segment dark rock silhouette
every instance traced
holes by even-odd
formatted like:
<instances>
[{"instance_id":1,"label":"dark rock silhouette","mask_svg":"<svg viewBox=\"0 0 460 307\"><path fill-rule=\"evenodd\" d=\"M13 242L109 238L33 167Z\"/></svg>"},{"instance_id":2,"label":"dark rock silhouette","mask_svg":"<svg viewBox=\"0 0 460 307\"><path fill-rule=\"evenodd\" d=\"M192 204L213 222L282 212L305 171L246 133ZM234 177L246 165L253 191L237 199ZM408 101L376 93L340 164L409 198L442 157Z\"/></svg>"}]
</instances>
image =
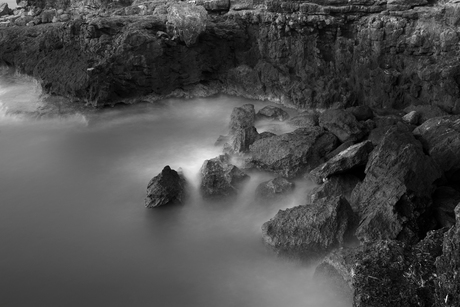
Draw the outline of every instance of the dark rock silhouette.
<instances>
[{"instance_id":1,"label":"dark rock silhouette","mask_svg":"<svg viewBox=\"0 0 460 307\"><path fill-rule=\"evenodd\" d=\"M161 173L153 178L149 183L147 189L147 195L145 201L145 206L148 208L153 208L170 204L177 203L181 203L184 199L186 191L186 183L185 179L182 174L180 174L174 170L172 170L169 166L165 166Z\"/></svg>"}]
</instances>

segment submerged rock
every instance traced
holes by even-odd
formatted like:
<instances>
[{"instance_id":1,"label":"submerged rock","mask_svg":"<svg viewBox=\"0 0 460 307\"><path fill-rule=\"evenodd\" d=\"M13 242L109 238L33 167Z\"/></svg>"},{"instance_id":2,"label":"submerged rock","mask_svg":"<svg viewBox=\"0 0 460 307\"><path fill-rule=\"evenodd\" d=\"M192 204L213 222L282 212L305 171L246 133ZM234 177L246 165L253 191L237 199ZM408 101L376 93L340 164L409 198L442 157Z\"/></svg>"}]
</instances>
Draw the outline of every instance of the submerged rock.
<instances>
[{"instance_id":1,"label":"submerged rock","mask_svg":"<svg viewBox=\"0 0 460 307\"><path fill-rule=\"evenodd\" d=\"M356 235L360 240L365 242L386 239L398 239L408 242L417 241L424 235L425 227L429 227L421 218L431 203L431 196L435 187L433 182L442 176L438 167L430 157L425 154L419 141L417 141L411 133L392 128L387 133L379 145L372 153L365 170L366 175L363 182L353 191L353 207L358 208L361 219Z\"/></svg>"},{"instance_id":2,"label":"submerged rock","mask_svg":"<svg viewBox=\"0 0 460 307\"><path fill-rule=\"evenodd\" d=\"M232 196L236 195L239 185L250 177L237 167L228 162L228 157L224 155L218 156L220 157L205 161L201 169L201 179L200 190L203 197L207 198Z\"/></svg>"},{"instance_id":3,"label":"submerged rock","mask_svg":"<svg viewBox=\"0 0 460 307\"><path fill-rule=\"evenodd\" d=\"M372 151L374 147L370 141L366 141L349 147L332 158L323 164L314 169L310 172L310 176L318 183L321 183L330 176L336 174L343 173L354 169L358 167L364 167L367 163L370 152Z\"/></svg>"},{"instance_id":4,"label":"submerged rock","mask_svg":"<svg viewBox=\"0 0 460 307\"><path fill-rule=\"evenodd\" d=\"M147 189L147 195L145 199L145 206L148 208L152 208L175 203L181 203L185 196L186 181L182 174L180 174L174 170L172 170L169 166L165 166L161 173L153 178L149 183Z\"/></svg>"},{"instance_id":5,"label":"submerged rock","mask_svg":"<svg viewBox=\"0 0 460 307\"><path fill-rule=\"evenodd\" d=\"M250 147L250 156L247 161L249 167L254 167L259 169L276 173L287 178L294 178L324 162L324 157L331 151L337 147L338 140L334 135L318 127L310 128L300 128L290 133L279 135L257 140Z\"/></svg>"},{"instance_id":6,"label":"submerged rock","mask_svg":"<svg viewBox=\"0 0 460 307\"><path fill-rule=\"evenodd\" d=\"M309 257L323 254L343 244L347 234L354 222L352 209L347 201L341 197L333 197L319 199L310 205L299 206L285 210L281 210L269 221L263 224L262 231L265 242L280 252L294 255L302 257Z\"/></svg>"},{"instance_id":7,"label":"submerged rock","mask_svg":"<svg viewBox=\"0 0 460 307\"><path fill-rule=\"evenodd\" d=\"M257 112L256 117L258 119L270 119L274 120L283 121L287 120L289 118L289 114L287 112L280 108L275 106L266 106Z\"/></svg>"},{"instance_id":8,"label":"submerged rock","mask_svg":"<svg viewBox=\"0 0 460 307\"><path fill-rule=\"evenodd\" d=\"M282 177L277 177L273 179L262 183L258 185L255 192L256 194L256 198L270 200L277 199L289 193L294 190L295 184Z\"/></svg>"}]
</instances>

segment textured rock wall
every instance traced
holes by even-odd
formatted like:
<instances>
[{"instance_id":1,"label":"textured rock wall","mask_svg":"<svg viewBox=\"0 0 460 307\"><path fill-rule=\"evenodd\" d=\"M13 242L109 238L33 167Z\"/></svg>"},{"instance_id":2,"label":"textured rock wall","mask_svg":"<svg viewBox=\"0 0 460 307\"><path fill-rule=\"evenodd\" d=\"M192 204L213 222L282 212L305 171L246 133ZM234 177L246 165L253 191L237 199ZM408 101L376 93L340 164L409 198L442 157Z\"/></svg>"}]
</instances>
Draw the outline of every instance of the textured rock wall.
<instances>
[{"instance_id":1,"label":"textured rock wall","mask_svg":"<svg viewBox=\"0 0 460 307\"><path fill-rule=\"evenodd\" d=\"M48 91L58 94L72 96L96 105L123 102L150 101L168 96L203 96L221 92L259 99L266 99L302 108L323 108L332 106L364 104L375 107L404 107L411 104L435 104L449 112L460 113L460 65L458 61L458 6L453 4L433 5L421 0L411 1L324 1L269 1L257 3L256 9L230 12L222 15L210 14L204 31L193 45L188 46L171 32L167 17L167 8L172 2L152 2L144 16L136 15L126 16L127 12L140 12L133 7L123 11L124 17L105 13L65 23L48 24L31 27L10 27L0 30L0 61L40 79Z\"/></svg>"}]
</instances>

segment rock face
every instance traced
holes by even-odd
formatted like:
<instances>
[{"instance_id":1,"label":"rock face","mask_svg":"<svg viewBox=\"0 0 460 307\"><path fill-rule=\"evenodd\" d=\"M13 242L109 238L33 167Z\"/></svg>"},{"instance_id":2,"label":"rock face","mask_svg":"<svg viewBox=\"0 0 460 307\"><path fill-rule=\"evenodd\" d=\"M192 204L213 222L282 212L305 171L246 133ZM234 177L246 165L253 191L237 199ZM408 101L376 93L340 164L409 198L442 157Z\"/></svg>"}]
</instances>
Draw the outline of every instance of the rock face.
<instances>
[{"instance_id":1,"label":"rock face","mask_svg":"<svg viewBox=\"0 0 460 307\"><path fill-rule=\"evenodd\" d=\"M336 196L340 196L345 198L352 205L351 199L351 195L353 190L360 181L357 177L351 174L341 174L339 175L333 175L325 182L319 186L310 191L307 196L311 203L315 202L319 199L324 198Z\"/></svg>"},{"instance_id":2,"label":"rock face","mask_svg":"<svg viewBox=\"0 0 460 307\"><path fill-rule=\"evenodd\" d=\"M173 170L169 166L165 166L161 173L153 178L149 183L147 189L147 195L145 201L145 206L148 208L153 208L157 207L171 204L176 203L180 203L184 200L185 194L186 182L184 177L180 174Z\"/></svg>"},{"instance_id":3,"label":"rock face","mask_svg":"<svg viewBox=\"0 0 460 307\"><path fill-rule=\"evenodd\" d=\"M250 104L246 104L242 106L234 108L231 117L229 125L229 139L226 145L224 145L225 150L229 153L241 153L249 151L249 146L259 139L259 135L254 125L256 115L255 114L254 105Z\"/></svg>"},{"instance_id":4,"label":"rock face","mask_svg":"<svg viewBox=\"0 0 460 307\"><path fill-rule=\"evenodd\" d=\"M319 254L323 254L333 248L342 245L347 233L353 225L353 213L349 204L344 198L338 197L320 199L311 205L299 206L284 210L280 210L274 218L262 225L263 238L265 242L277 250L283 253L298 255L302 257L306 257Z\"/></svg>"},{"instance_id":5,"label":"rock face","mask_svg":"<svg viewBox=\"0 0 460 307\"><path fill-rule=\"evenodd\" d=\"M317 113L313 112L305 112L293 117L289 120L289 124L290 124L297 127L305 127L309 128L313 127L318 126L318 119L319 117Z\"/></svg>"},{"instance_id":6,"label":"rock face","mask_svg":"<svg viewBox=\"0 0 460 307\"><path fill-rule=\"evenodd\" d=\"M416 241L423 236L425 222L422 218L424 212L431 204L431 195L434 190L434 181L441 177L441 173L433 160L424 153L421 145L410 132L403 131L393 128L388 131L378 147L373 151L365 170L366 176L362 184L358 185L353 193L353 206L358 208L361 219L356 235L362 241L374 241L384 239L399 239L407 242Z\"/></svg>"},{"instance_id":7,"label":"rock face","mask_svg":"<svg viewBox=\"0 0 460 307\"><path fill-rule=\"evenodd\" d=\"M255 192L256 194L256 198L266 200L276 200L294 190L295 184L282 177L277 177L273 179L262 183L257 187Z\"/></svg>"},{"instance_id":8,"label":"rock face","mask_svg":"<svg viewBox=\"0 0 460 307\"><path fill-rule=\"evenodd\" d=\"M201 193L204 198L211 198L233 196L237 194L239 185L249 178L249 176L243 172L237 167L228 162L228 157L222 155L213 159L205 161L201 169L201 180L200 189Z\"/></svg>"},{"instance_id":9,"label":"rock face","mask_svg":"<svg viewBox=\"0 0 460 307\"><path fill-rule=\"evenodd\" d=\"M186 46L190 46L194 44L197 40L198 36L206 29L206 25L207 13L202 7L191 4L185 3L178 3L173 5L168 8L168 14L167 18L168 22L172 26L174 35L179 37L185 42Z\"/></svg>"},{"instance_id":10,"label":"rock face","mask_svg":"<svg viewBox=\"0 0 460 307\"><path fill-rule=\"evenodd\" d=\"M435 217L438 223L437 228L450 227L456 224L455 213L454 211L456 207L460 202L460 192L448 186L442 186L437 188L432 197L433 199L433 208Z\"/></svg>"},{"instance_id":11,"label":"rock face","mask_svg":"<svg viewBox=\"0 0 460 307\"><path fill-rule=\"evenodd\" d=\"M256 117L259 119L271 119L280 121L284 121L288 119L289 118L289 114L287 112L280 108L275 106L270 105L263 108L257 112Z\"/></svg>"},{"instance_id":12,"label":"rock face","mask_svg":"<svg viewBox=\"0 0 460 307\"><path fill-rule=\"evenodd\" d=\"M342 173L349 171L361 166L362 167L367 164L369 155L374 147L370 141L365 141L363 142L349 147L332 158L323 164L314 169L310 172L310 176L315 179L316 183L321 183L331 175Z\"/></svg>"},{"instance_id":13,"label":"rock face","mask_svg":"<svg viewBox=\"0 0 460 307\"><path fill-rule=\"evenodd\" d=\"M342 143L348 140L355 141L360 139L368 132L362 129L365 128L361 126L353 115L345 110L341 109L330 109L322 113L319 118L319 125L334 134Z\"/></svg>"},{"instance_id":14,"label":"rock face","mask_svg":"<svg viewBox=\"0 0 460 307\"><path fill-rule=\"evenodd\" d=\"M248 159L248 165L263 170L273 172L287 178L293 178L317 166L324 161L325 155L337 146L337 140L335 136L318 127L310 128L300 128L291 133L284 134L258 140L250 146L250 156Z\"/></svg>"},{"instance_id":15,"label":"rock face","mask_svg":"<svg viewBox=\"0 0 460 307\"><path fill-rule=\"evenodd\" d=\"M458 154L460 151L460 117L456 116L448 117L439 117L428 120L414 130L414 134L421 137L424 147L433 159L440 167L449 180L460 181L460 155Z\"/></svg>"}]
</instances>

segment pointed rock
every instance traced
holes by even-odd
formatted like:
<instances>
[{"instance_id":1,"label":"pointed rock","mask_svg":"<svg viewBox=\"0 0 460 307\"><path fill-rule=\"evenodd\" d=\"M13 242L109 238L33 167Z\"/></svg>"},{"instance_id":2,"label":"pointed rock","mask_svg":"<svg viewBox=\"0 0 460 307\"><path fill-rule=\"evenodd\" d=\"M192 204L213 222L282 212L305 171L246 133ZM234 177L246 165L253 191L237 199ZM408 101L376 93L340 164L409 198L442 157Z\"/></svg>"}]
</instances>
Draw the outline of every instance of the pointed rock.
<instances>
[{"instance_id":1,"label":"pointed rock","mask_svg":"<svg viewBox=\"0 0 460 307\"><path fill-rule=\"evenodd\" d=\"M174 170L172 170L169 166L165 166L161 173L152 179L149 183L147 189L147 196L145 200L145 206L148 208L153 208L174 203L180 203L184 200L186 181L182 174L180 174Z\"/></svg>"}]
</instances>

